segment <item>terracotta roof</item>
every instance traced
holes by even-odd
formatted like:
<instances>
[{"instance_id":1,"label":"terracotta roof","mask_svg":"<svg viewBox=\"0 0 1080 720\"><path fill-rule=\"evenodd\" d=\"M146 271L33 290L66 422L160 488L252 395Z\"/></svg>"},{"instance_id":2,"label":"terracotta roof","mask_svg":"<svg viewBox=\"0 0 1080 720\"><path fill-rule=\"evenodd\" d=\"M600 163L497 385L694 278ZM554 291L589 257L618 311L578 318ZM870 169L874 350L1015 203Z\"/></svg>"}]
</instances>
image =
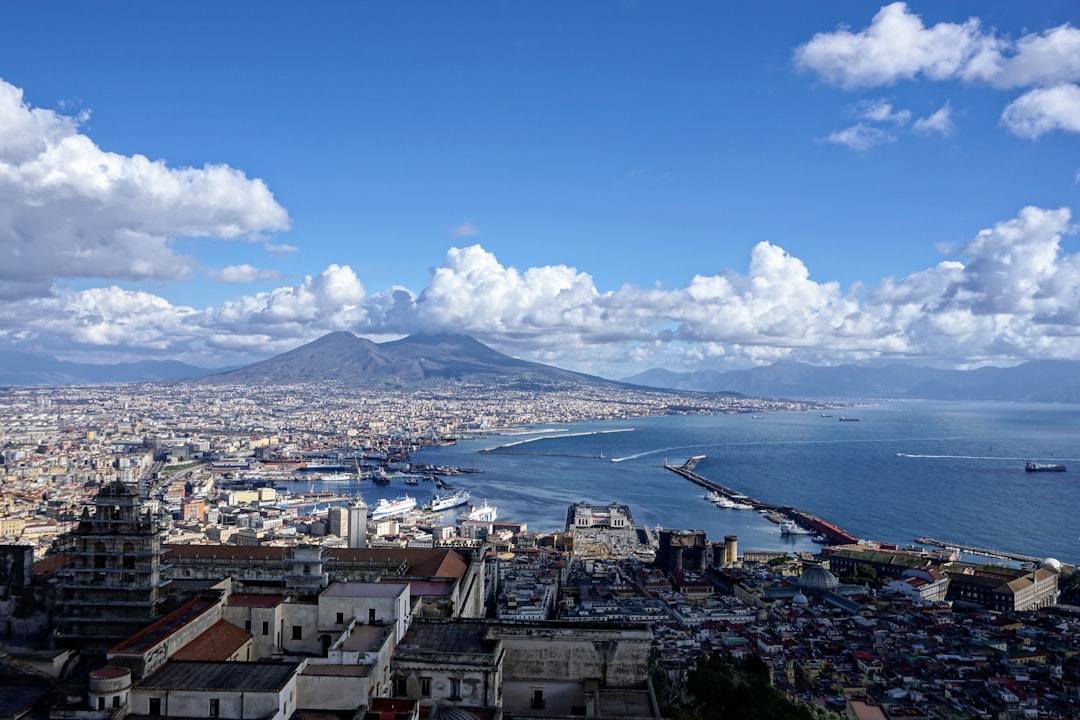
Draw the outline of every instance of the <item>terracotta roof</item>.
<instances>
[{"instance_id":1,"label":"terracotta roof","mask_svg":"<svg viewBox=\"0 0 1080 720\"><path fill-rule=\"evenodd\" d=\"M211 545L198 545L176 544L163 547L165 560L192 559L248 560L283 561L285 556L285 547L265 546Z\"/></svg>"},{"instance_id":2,"label":"terracotta roof","mask_svg":"<svg viewBox=\"0 0 1080 720\"><path fill-rule=\"evenodd\" d=\"M246 643L253 639L250 633L223 620L216 623L172 655L172 659L179 660L202 660L206 661L221 660L227 660Z\"/></svg>"},{"instance_id":3,"label":"terracotta roof","mask_svg":"<svg viewBox=\"0 0 1080 720\"><path fill-rule=\"evenodd\" d=\"M221 601L202 598L194 598L176 610L161 618L139 632L109 649L109 654L131 654L138 655L146 652L157 645L204 613L215 607Z\"/></svg>"}]
</instances>

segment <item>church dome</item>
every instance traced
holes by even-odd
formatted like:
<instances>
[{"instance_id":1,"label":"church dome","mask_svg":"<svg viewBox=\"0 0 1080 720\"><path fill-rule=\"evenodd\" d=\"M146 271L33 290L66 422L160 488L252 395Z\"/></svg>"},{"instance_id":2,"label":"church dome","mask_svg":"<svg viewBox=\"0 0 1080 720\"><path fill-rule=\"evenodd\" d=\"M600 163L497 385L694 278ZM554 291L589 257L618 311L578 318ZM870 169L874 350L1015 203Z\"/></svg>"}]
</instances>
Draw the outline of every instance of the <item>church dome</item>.
<instances>
[{"instance_id":1,"label":"church dome","mask_svg":"<svg viewBox=\"0 0 1080 720\"><path fill-rule=\"evenodd\" d=\"M810 602L804 593L798 591L792 598L792 603L799 605L806 605Z\"/></svg>"},{"instance_id":2,"label":"church dome","mask_svg":"<svg viewBox=\"0 0 1080 720\"><path fill-rule=\"evenodd\" d=\"M799 579L797 584L805 593L818 593L835 591L839 586L839 582L836 576L819 564L815 564L809 566L804 570Z\"/></svg>"}]
</instances>

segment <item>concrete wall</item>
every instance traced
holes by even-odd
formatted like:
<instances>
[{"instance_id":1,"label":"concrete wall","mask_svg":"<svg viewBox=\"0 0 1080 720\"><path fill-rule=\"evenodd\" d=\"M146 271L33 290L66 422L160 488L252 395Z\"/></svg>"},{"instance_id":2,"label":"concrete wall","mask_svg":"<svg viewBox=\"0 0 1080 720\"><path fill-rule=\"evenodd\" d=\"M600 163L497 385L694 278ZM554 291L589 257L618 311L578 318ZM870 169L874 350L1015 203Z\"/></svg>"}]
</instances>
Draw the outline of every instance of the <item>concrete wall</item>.
<instances>
[{"instance_id":1,"label":"concrete wall","mask_svg":"<svg viewBox=\"0 0 1080 720\"><path fill-rule=\"evenodd\" d=\"M321 654L323 650L318 629L319 606L313 604L285 603L280 606L282 610L281 617L281 648L283 653L304 654ZM301 635L299 639L294 637L294 631L298 627Z\"/></svg>"},{"instance_id":2,"label":"concrete wall","mask_svg":"<svg viewBox=\"0 0 1080 720\"><path fill-rule=\"evenodd\" d=\"M369 677L356 676L355 675L300 675L297 684L297 706L303 708L317 708L324 711L351 711L367 704L372 686Z\"/></svg>"},{"instance_id":3,"label":"concrete wall","mask_svg":"<svg viewBox=\"0 0 1080 720\"><path fill-rule=\"evenodd\" d=\"M253 648L252 653L252 659L257 660L267 659L280 652L279 636L282 616L281 605L267 608L263 607L226 606L223 610L223 618L228 622L238 627L248 630L252 635ZM265 622L266 633L263 632Z\"/></svg>"},{"instance_id":4,"label":"concrete wall","mask_svg":"<svg viewBox=\"0 0 1080 720\"><path fill-rule=\"evenodd\" d=\"M150 715L150 699L160 699L162 717L209 717L210 699L218 699L219 717L225 720L287 720L296 708L296 679L294 675L280 692L180 690L145 690L133 688L130 698L131 714Z\"/></svg>"},{"instance_id":5,"label":"concrete wall","mask_svg":"<svg viewBox=\"0 0 1080 720\"><path fill-rule=\"evenodd\" d=\"M552 681L573 681L596 680L603 687L636 687L645 683L648 675L648 661L652 635L647 627L627 627L606 629L576 628L521 627L494 627L491 634L502 639L505 655L503 671L506 680L521 680L542 679Z\"/></svg>"}]
</instances>

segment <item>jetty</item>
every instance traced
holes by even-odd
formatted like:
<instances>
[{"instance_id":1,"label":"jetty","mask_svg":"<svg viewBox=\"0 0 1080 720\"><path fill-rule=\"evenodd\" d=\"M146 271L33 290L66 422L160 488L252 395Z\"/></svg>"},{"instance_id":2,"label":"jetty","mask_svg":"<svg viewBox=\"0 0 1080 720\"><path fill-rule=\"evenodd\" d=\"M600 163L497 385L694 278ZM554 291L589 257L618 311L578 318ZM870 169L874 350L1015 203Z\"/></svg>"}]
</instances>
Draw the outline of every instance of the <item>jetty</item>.
<instances>
[{"instance_id":1,"label":"jetty","mask_svg":"<svg viewBox=\"0 0 1080 720\"><path fill-rule=\"evenodd\" d=\"M779 516L783 516L824 536L831 545L855 544L859 541L857 537L814 515L790 506L780 506L764 503L693 472L697 465L706 456L698 454L682 465L672 465L665 462L663 468L679 475L699 486L723 496L735 502L747 504L758 510L768 510L770 519Z\"/></svg>"},{"instance_id":2,"label":"jetty","mask_svg":"<svg viewBox=\"0 0 1080 720\"><path fill-rule=\"evenodd\" d=\"M986 557L1007 559L1019 562L1040 563L1042 558L1023 554L950 542L928 537L918 537L916 542L926 545L930 545Z\"/></svg>"}]
</instances>

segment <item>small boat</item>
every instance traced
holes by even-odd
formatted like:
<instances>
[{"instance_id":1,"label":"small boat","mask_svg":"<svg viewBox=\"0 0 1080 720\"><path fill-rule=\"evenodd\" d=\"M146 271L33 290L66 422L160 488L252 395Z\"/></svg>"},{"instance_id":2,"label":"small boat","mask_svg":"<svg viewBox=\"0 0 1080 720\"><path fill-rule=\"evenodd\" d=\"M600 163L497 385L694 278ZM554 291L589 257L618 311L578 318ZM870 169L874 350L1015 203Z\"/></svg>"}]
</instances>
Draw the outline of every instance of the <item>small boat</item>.
<instances>
[{"instance_id":1,"label":"small boat","mask_svg":"<svg viewBox=\"0 0 1080 720\"><path fill-rule=\"evenodd\" d=\"M855 417L851 417L841 416L839 419L840 422L859 422L860 418Z\"/></svg>"},{"instance_id":2,"label":"small boat","mask_svg":"<svg viewBox=\"0 0 1080 720\"><path fill-rule=\"evenodd\" d=\"M418 486L419 482L419 479L413 476L407 476L404 480L404 484L408 486Z\"/></svg>"},{"instance_id":3,"label":"small boat","mask_svg":"<svg viewBox=\"0 0 1080 720\"><path fill-rule=\"evenodd\" d=\"M1025 464L1025 470L1028 472L1066 472L1066 466L1059 464L1031 462L1030 461Z\"/></svg>"}]
</instances>

